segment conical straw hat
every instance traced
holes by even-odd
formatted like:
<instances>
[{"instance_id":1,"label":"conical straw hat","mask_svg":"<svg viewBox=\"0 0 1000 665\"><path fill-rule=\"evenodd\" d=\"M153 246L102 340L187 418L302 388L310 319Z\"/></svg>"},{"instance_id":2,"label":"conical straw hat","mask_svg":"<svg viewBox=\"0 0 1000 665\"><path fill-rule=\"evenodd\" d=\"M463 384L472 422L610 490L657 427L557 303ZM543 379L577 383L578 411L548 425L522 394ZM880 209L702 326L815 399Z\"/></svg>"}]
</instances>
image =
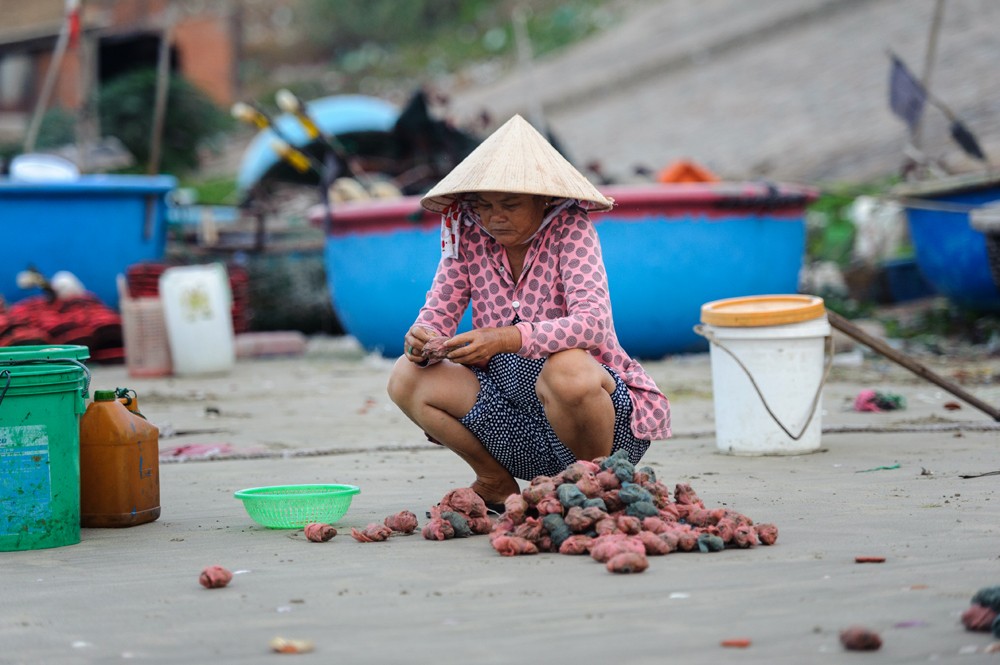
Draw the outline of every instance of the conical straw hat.
<instances>
[{"instance_id":1,"label":"conical straw hat","mask_svg":"<svg viewBox=\"0 0 1000 665\"><path fill-rule=\"evenodd\" d=\"M583 206L594 211L606 211L612 208L613 200L602 195L593 184L574 167L536 130L521 115L515 115L483 142L421 199L421 205L430 211L441 212L451 204L457 196L465 193L490 191L522 193L580 200Z\"/></svg>"}]
</instances>

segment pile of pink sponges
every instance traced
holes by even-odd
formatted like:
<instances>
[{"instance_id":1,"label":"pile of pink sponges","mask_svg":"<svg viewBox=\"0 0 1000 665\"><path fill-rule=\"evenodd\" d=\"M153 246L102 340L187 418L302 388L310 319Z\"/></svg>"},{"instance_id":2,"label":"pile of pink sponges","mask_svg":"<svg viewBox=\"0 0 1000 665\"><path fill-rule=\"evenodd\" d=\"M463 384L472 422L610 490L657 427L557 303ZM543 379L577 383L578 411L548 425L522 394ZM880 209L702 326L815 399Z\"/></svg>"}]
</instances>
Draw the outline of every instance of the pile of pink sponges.
<instances>
[{"instance_id":1,"label":"pile of pink sponges","mask_svg":"<svg viewBox=\"0 0 1000 665\"><path fill-rule=\"evenodd\" d=\"M521 493L508 496L504 512L495 524L486 516L485 502L470 488L451 490L431 512L432 520L421 530L426 539L439 540L488 533L494 550L505 556L554 552L579 555L588 554L613 572L624 573L641 572L649 566L647 557L678 551L716 552L726 548L750 548L759 544L772 545L777 539L777 528L771 524L755 524L750 518L726 508L708 509L688 484L677 484L673 492L657 479L649 466L637 470L623 453L591 461L577 461L555 477L537 476Z\"/></svg>"},{"instance_id":2,"label":"pile of pink sponges","mask_svg":"<svg viewBox=\"0 0 1000 665\"><path fill-rule=\"evenodd\" d=\"M677 484L672 495L668 487L656 480L653 470L647 467L637 470L623 452L591 462L578 461L556 476L535 478L521 493L509 496L505 503L506 510L490 535L494 550L505 556L551 552L566 554L586 554L606 565L609 571L623 573L640 572L648 566L647 557L678 551L716 552L729 547L741 548L773 544L777 538L777 528L769 523L756 525L748 517L726 508L708 509L688 484Z\"/></svg>"},{"instance_id":3,"label":"pile of pink sponges","mask_svg":"<svg viewBox=\"0 0 1000 665\"><path fill-rule=\"evenodd\" d=\"M488 516L485 502L471 487L451 490L429 512L430 519L420 531L425 539L440 541L488 533L493 548L503 556L556 552L569 555L589 555L615 573L643 572L648 566L648 557L678 551L716 552L727 548L750 548L759 544L773 545L779 533L774 524L756 524L747 516L726 508L709 509L688 484L678 483L672 491L656 478L650 467L636 469L623 451L604 458L576 462L557 475L536 477L519 493L506 497L504 511L496 522ZM418 527L416 515L406 510L361 529L352 529L352 537L361 542L383 542L396 533L409 534Z\"/></svg>"}]
</instances>

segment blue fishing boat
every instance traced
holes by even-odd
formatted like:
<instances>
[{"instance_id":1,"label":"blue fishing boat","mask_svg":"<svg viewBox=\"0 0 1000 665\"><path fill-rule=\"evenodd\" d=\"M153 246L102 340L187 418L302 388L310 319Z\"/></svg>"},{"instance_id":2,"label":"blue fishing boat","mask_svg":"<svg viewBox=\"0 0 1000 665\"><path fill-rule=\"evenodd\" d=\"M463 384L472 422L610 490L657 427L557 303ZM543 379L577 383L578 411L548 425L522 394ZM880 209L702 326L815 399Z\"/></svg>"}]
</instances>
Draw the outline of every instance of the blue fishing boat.
<instances>
[{"instance_id":1,"label":"blue fishing boat","mask_svg":"<svg viewBox=\"0 0 1000 665\"><path fill-rule=\"evenodd\" d=\"M901 185L892 191L906 209L909 230L919 269L936 290L958 306L979 311L1000 311L1000 277L990 269L989 244L998 240L976 228L969 218L974 212L1000 200L1000 177L994 174L958 176L939 180Z\"/></svg>"},{"instance_id":2,"label":"blue fishing boat","mask_svg":"<svg viewBox=\"0 0 1000 665\"><path fill-rule=\"evenodd\" d=\"M705 340L693 332L703 303L727 297L796 292L805 251L804 209L818 195L812 188L754 183L707 183L657 184L605 186L601 191L616 200L614 211L592 215L601 241L617 333L624 348L637 358L656 359L672 354L706 350ZM440 255L440 216L423 210L416 195L400 198L339 204L329 215L318 205L310 215L312 222L326 227L325 264L333 307L343 327L367 349L392 357L400 353L403 336L414 320L433 277ZM471 328L468 312L460 329Z\"/></svg>"}]
</instances>

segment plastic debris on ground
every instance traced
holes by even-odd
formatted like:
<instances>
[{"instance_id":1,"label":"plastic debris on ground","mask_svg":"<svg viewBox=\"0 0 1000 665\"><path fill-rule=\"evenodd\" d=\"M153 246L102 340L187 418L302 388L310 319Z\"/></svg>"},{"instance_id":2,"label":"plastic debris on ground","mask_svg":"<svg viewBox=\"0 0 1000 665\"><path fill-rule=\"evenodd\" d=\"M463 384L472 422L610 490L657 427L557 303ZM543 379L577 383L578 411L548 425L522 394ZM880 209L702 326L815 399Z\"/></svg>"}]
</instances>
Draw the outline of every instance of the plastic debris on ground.
<instances>
[{"instance_id":1,"label":"plastic debris on ground","mask_svg":"<svg viewBox=\"0 0 1000 665\"><path fill-rule=\"evenodd\" d=\"M858 412L880 412L898 410L906 409L906 400L902 395L869 389L866 389L859 392L854 401L854 410Z\"/></svg>"},{"instance_id":2,"label":"plastic debris on ground","mask_svg":"<svg viewBox=\"0 0 1000 665\"><path fill-rule=\"evenodd\" d=\"M273 652L284 654L300 654L309 653L314 650L314 645L311 641L303 640L288 639L281 637L275 637L270 641L269 645Z\"/></svg>"},{"instance_id":3,"label":"plastic debris on ground","mask_svg":"<svg viewBox=\"0 0 1000 665\"><path fill-rule=\"evenodd\" d=\"M877 471L884 470L895 470L901 468L901 466L898 462L890 465L882 465L866 469L856 471L856 473L861 473Z\"/></svg>"}]
</instances>

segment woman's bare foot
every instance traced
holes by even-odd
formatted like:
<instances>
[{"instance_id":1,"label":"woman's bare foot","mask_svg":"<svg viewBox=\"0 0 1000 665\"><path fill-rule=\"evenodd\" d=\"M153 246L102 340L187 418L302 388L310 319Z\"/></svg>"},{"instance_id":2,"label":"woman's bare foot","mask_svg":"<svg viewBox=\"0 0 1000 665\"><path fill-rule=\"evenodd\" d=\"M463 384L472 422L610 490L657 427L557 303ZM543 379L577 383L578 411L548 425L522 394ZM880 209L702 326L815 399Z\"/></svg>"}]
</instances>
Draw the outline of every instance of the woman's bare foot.
<instances>
[{"instance_id":1,"label":"woman's bare foot","mask_svg":"<svg viewBox=\"0 0 1000 665\"><path fill-rule=\"evenodd\" d=\"M471 488L488 504L503 504L507 497L511 494L520 493L520 487L514 478L508 474L505 478L496 479L490 478L478 478L472 483Z\"/></svg>"}]
</instances>

